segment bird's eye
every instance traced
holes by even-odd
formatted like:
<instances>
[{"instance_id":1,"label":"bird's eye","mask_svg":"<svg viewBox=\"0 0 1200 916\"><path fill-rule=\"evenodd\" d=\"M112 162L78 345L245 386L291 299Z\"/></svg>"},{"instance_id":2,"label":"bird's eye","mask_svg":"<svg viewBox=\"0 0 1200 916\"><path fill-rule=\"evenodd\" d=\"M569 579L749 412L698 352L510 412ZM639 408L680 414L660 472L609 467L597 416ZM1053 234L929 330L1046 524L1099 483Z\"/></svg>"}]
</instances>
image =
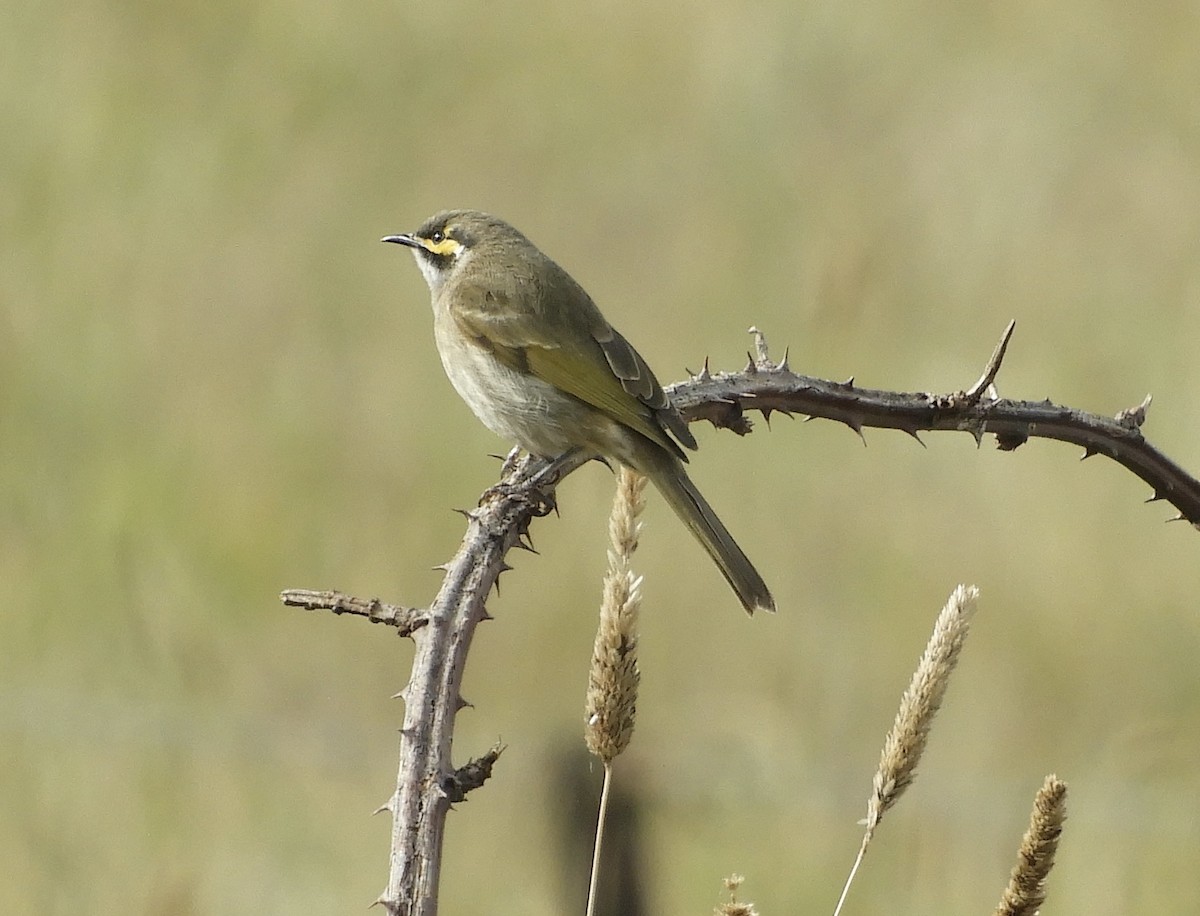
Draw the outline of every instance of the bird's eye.
<instances>
[{"instance_id":1,"label":"bird's eye","mask_svg":"<svg viewBox=\"0 0 1200 916\"><path fill-rule=\"evenodd\" d=\"M429 240L435 244L438 244L445 240L446 236L442 230L436 230L431 235Z\"/></svg>"}]
</instances>

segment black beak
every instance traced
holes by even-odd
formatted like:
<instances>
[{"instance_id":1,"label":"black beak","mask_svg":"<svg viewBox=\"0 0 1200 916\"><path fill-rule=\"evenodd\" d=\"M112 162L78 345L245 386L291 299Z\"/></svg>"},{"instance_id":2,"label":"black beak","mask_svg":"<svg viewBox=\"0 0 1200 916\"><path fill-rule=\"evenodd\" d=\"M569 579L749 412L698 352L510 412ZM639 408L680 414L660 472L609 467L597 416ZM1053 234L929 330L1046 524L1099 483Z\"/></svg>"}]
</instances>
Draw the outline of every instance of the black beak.
<instances>
[{"instance_id":1,"label":"black beak","mask_svg":"<svg viewBox=\"0 0 1200 916\"><path fill-rule=\"evenodd\" d=\"M423 248L424 246L410 234L393 235L386 236L381 239L382 242L396 243L413 248Z\"/></svg>"}]
</instances>

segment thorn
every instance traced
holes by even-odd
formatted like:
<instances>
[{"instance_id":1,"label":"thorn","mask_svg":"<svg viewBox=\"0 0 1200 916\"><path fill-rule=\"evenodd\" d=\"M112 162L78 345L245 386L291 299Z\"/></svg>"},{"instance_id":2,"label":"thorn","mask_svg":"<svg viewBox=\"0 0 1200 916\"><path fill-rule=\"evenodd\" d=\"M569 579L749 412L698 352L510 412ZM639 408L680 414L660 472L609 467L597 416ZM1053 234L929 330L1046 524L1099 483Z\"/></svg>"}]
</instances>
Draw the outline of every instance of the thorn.
<instances>
[{"instance_id":1,"label":"thorn","mask_svg":"<svg viewBox=\"0 0 1200 916\"><path fill-rule=\"evenodd\" d=\"M372 812L372 816L376 816L386 811L392 811L392 803L390 799L390 800L377 808Z\"/></svg>"},{"instance_id":2,"label":"thorn","mask_svg":"<svg viewBox=\"0 0 1200 916\"><path fill-rule=\"evenodd\" d=\"M855 376L852 375L845 381L841 383L841 387L848 388L853 388L855 381Z\"/></svg>"},{"instance_id":3,"label":"thorn","mask_svg":"<svg viewBox=\"0 0 1200 916\"><path fill-rule=\"evenodd\" d=\"M1164 495L1157 491L1155 491L1151 496L1144 500L1144 503L1147 504L1151 503L1165 499Z\"/></svg>"},{"instance_id":4,"label":"thorn","mask_svg":"<svg viewBox=\"0 0 1200 916\"><path fill-rule=\"evenodd\" d=\"M861 421L851 418L853 419L841 419L841 421L859 436L865 447L867 443L863 431Z\"/></svg>"},{"instance_id":5,"label":"thorn","mask_svg":"<svg viewBox=\"0 0 1200 916\"><path fill-rule=\"evenodd\" d=\"M456 711L467 707L474 708L473 704L472 704L460 695L456 700Z\"/></svg>"},{"instance_id":6,"label":"thorn","mask_svg":"<svg viewBox=\"0 0 1200 916\"><path fill-rule=\"evenodd\" d=\"M448 561L443 563L437 564L431 567L432 570L448 572L450 568L450 561Z\"/></svg>"},{"instance_id":7,"label":"thorn","mask_svg":"<svg viewBox=\"0 0 1200 916\"><path fill-rule=\"evenodd\" d=\"M697 377L700 380L707 380L711 378L709 360L709 358L706 354L701 371Z\"/></svg>"},{"instance_id":8,"label":"thorn","mask_svg":"<svg viewBox=\"0 0 1200 916\"><path fill-rule=\"evenodd\" d=\"M802 419L802 423L806 423L810 422L816 418L812 415L807 415Z\"/></svg>"},{"instance_id":9,"label":"thorn","mask_svg":"<svg viewBox=\"0 0 1200 916\"><path fill-rule=\"evenodd\" d=\"M928 448L920 437L916 428L902 428L901 431L909 435L917 441L924 448Z\"/></svg>"},{"instance_id":10,"label":"thorn","mask_svg":"<svg viewBox=\"0 0 1200 916\"><path fill-rule=\"evenodd\" d=\"M479 621L481 622L485 622L494 620L494 617L485 608L481 610Z\"/></svg>"},{"instance_id":11,"label":"thorn","mask_svg":"<svg viewBox=\"0 0 1200 916\"><path fill-rule=\"evenodd\" d=\"M409 689L409 685L407 685L389 698L394 699L398 699L403 700L407 703L407 696Z\"/></svg>"},{"instance_id":12,"label":"thorn","mask_svg":"<svg viewBox=\"0 0 1200 916\"><path fill-rule=\"evenodd\" d=\"M743 371L747 374L752 375L756 374L758 368L752 355L747 351L748 362L746 367Z\"/></svg>"},{"instance_id":13,"label":"thorn","mask_svg":"<svg viewBox=\"0 0 1200 916\"><path fill-rule=\"evenodd\" d=\"M527 524L519 533L518 541L522 541L527 545L527 549L531 552L537 554L538 552L534 546L532 539L532 537Z\"/></svg>"},{"instance_id":14,"label":"thorn","mask_svg":"<svg viewBox=\"0 0 1200 916\"><path fill-rule=\"evenodd\" d=\"M976 403L993 383L997 375L1015 327L1015 320L1011 320L1003 333L1001 338L985 366L983 373L973 386L964 393L969 402Z\"/></svg>"},{"instance_id":15,"label":"thorn","mask_svg":"<svg viewBox=\"0 0 1200 916\"><path fill-rule=\"evenodd\" d=\"M785 346L785 353L782 360L776 365L776 370L782 372L790 372L789 358L790 350L790 345Z\"/></svg>"},{"instance_id":16,"label":"thorn","mask_svg":"<svg viewBox=\"0 0 1200 916\"><path fill-rule=\"evenodd\" d=\"M1188 521L1181 511L1180 513L1166 520L1168 522Z\"/></svg>"},{"instance_id":17,"label":"thorn","mask_svg":"<svg viewBox=\"0 0 1200 916\"><path fill-rule=\"evenodd\" d=\"M1080 457L1080 461L1083 461L1099 453L1097 450L1090 447L1086 447L1084 452L1082 456Z\"/></svg>"},{"instance_id":18,"label":"thorn","mask_svg":"<svg viewBox=\"0 0 1200 916\"><path fill-rule=\"evenodd\" d=\"M478 509L471 509L455 508L451 511L461 515L471 521L478 521L481 515Z\"/></svg>"},{"instance_id":19,"label":"thorn","mask_svg":"<svg viewBox=\"0 0 1200 916\"><path fill-rule=\"evenodd\" d=\"M514 567L509 564L505 561L501 560L498 569L497 576L505 572L512 570Z\"/></svg>"},{"instance_id":20,"label":"thorn","mask_svg":"<svg viewBox=\"0 0 1200 916\"><path fill-rule=\"evenodd\" d=\"M760 409L764 420L770 429L770 420L771 414L774 409L769 406L765 406Z\"/></svg>"},{"instance_id":21,"label":"thorn","mask_svg":"<svg viewBox=\"0 0 1200 916\"><path fill-rule=\"evenodd\" d=\"M1152 396L1148 394L1141 404L1135 407L1122 410L1116 414L1115 419L1124 426L1131 429L1140 428L1145 421L1147 412L1152 400Z\"/></svg>"},{"instance_id":22,"label":"thorn","mask_svg":"<svg viewBox=\"0 0 1200 916\"><path fill-rule=\"evenodd\" d=\"M976 441L977 449L981 447L985 431L983 423L973 423L966 429Z\"/></svg>"}]
</instances>

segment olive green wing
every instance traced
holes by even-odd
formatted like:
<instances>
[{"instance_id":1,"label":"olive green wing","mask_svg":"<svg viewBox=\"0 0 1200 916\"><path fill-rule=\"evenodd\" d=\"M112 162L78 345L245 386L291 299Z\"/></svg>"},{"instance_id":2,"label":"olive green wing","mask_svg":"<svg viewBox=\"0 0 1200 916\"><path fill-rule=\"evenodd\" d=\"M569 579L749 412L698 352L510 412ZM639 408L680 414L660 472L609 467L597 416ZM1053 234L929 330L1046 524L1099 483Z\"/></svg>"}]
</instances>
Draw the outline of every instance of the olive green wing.
<instances>
[{"instance_id":1,"label":"olive green wing","mask_svg":"<svg viewBox=\"0 0 1200 916\"><path fill-rule=\"evenodd\" d=\"M618 422L633 429L685 460L685 455L667 431L689 448L696 448L696 441L643 359L629 343L607 323L587 294L563 273L568 287L559 284L556 294L573 298L569 312L573 320L563 320L561 314L545 309L543 295L508 296L505 289L492 284L485 289L458 289L453 314L465 334L490 350L510 368L529 373L595 407Z\"/></svg>"},{"instance_id":2,"label":"olive green wing","mask_svg":"<svg viewBox=\"0 0 1200 916\"><path fill-rule=\"evenodd\" d=\"M600 323L592 328L592 337L600 347L614 376L619 379L624 390L635 397L652 410L658 423L689 449L697 449L697 444L687 425L659 383L649 366L631 344L602 318L597 311Z\"/></svg>"}]
</instances>

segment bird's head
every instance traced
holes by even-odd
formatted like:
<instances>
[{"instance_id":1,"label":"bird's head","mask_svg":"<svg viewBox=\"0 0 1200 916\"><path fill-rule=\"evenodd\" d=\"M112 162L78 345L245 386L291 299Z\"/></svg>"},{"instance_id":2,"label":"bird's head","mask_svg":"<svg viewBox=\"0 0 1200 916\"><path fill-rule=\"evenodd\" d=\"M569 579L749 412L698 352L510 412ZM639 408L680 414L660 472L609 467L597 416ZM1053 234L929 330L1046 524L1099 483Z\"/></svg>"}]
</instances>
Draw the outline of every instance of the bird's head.
<instances>
[{"instance_id":1,"label":"bird's head","mask_svg":"<svg viewBox=\"0 0 1200 916\"><path fill-rule=\"evenodd\" d=\"M381 241L401 244L410 248L432 293L436 295L449 278L459 271L479 253L491 249L499 250L530 244L520 232L504 221L479 211L460 209L440 212L429 218L415 232L386 236Z\"/></svg>"}]
</instances>

